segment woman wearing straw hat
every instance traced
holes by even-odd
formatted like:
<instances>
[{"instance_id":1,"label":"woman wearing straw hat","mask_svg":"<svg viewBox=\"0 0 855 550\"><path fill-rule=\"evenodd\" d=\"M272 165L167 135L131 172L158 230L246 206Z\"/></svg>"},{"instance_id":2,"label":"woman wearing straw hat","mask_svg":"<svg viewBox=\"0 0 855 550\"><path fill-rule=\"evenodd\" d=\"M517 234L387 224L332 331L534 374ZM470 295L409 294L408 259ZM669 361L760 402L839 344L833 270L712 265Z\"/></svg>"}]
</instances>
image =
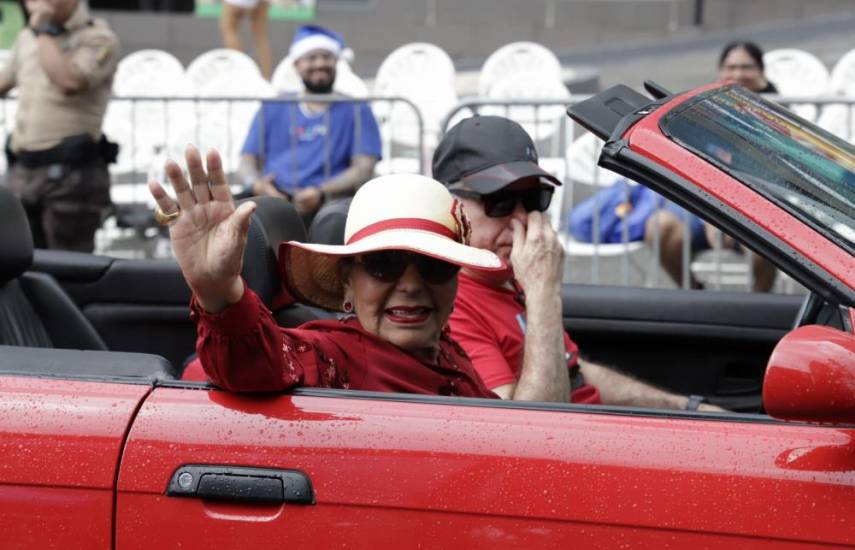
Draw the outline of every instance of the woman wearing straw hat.
<instances>
[{"instance_id":1,"label":"woman wearing straw hat","mask_svg":"<svg viewBox=\"0 0 855 550\"><path fill-rule=\"evenodd\" d=\"M390 175L369 181L355 194L347 221L344 246L316 245L291 241L280 245L280 265L289 290L304 302L352 314L341 320L312 321L296 329L282 329L239 276L249 223L256 204L250 202L234 207L218 153L208 153L205 168L197 149L189 146L186 155L190 183L175 162L166 163L166 173L175 191L176 203L157 182L148 184L157 204L156 219L169 227L174 253L194 297L190 307L198 330L197 351L208 376L217 386L236 391L273 391L301 385L381 391L485 397L496 397L482 383L465 354L448 335L447 326L457 288L457 272L461 266L476 270L499 270L503 263L491 252L467 246L469 227L461 206L440 183L420 175ZM568 374L538 365L526 378L531 381L530 391L520 393L522 400L565 401L569 392ZM534 248L545 245L531 235L519 246Z\"/></svg>"}]
</instances>

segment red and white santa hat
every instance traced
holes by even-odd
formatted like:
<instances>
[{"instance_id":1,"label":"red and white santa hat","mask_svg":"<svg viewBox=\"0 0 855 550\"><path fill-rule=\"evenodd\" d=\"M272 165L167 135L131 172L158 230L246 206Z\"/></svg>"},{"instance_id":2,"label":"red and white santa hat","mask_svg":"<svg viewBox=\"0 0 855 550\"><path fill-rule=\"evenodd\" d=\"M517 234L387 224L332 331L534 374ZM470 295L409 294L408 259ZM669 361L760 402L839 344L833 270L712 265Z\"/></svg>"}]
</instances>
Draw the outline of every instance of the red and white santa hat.
<instances>
[{"instance_id":1,"label":"red and white santa hat","mask_svg":"<svg viewBox=\"0 0 855 550\"><path fill-rule=\"evenodd\" d=\"M288 241L280 245L279 255L283 278L290 291L299 299L332 310L341 310L344 292L339 276L338 264L341 259L381 250L402 250L426 255L471 269L493 271L505 268L503 262L491 251L468 246L471 227L460 202L450 194L444 185L428 177L412 174L382 176L369 181L360 188L352 200L345 227L344 245L326 245Z\"/></svg>"}]
</instances>

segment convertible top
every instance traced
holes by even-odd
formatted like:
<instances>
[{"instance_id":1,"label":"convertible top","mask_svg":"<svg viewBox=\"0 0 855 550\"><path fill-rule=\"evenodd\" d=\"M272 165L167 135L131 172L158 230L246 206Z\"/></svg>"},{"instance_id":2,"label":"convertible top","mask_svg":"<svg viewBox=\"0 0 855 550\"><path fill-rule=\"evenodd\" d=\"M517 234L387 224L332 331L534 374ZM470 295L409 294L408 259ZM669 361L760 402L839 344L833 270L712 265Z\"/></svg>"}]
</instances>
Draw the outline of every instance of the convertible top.
<instances>
[{"instance_id":1,"label":"convertible top","mask_svg":"<svg viewBox=\"0 0 855 550\"><path fill-rule=\"evenodd\" d=\"M33 376L58 376L64 378L72 377L122 380L127 379L152 381L177 379L178 375L176 368L166 359L157 355L137 353L100 351L89 351L8 346L0 346L0 373Z\"/></svg>"}]
</instances>

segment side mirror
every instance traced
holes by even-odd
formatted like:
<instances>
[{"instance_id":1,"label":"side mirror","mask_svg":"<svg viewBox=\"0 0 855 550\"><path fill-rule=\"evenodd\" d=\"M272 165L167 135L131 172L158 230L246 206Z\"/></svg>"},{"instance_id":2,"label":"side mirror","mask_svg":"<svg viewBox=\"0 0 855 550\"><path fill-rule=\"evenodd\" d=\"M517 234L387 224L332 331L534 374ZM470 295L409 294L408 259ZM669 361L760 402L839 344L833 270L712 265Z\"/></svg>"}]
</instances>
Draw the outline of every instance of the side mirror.
<instances>
[{"instance_id":1,"label":"side mirror","mask_svg":"<svg viewBox=\"0 0 855 550\"><path fill-rule=\"evenodd\" d=\"M769 360L763 387L763 401L766 412L772 417L783 420L802 421L827 424L855 424L855 335L829 327L810 325L797 328L784 336L776 346Z\"/></svg>"}]
</instances>

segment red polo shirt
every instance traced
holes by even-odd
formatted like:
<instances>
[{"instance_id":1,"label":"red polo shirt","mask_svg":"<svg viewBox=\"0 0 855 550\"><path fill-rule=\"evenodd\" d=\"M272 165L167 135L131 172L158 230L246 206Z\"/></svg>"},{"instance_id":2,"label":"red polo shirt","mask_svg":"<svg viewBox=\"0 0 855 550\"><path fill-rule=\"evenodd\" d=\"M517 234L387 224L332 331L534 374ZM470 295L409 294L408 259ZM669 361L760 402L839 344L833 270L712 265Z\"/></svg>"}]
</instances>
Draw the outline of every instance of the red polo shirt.
<instances>
[{"instance_id":1,"label":"red polo shirt","mask_svg":"<svg viewBox=\"0 0 855 550\"><path fill-rule=\"evenodd\" d=\"M459 284L454 310L450 318L451 336L464 348L474 367L489 389L511 383L516 383L523 364L526 320L524 302L517 297L517 292L507 288L493 286L468 276L462 271L458 278ZM592 385L585 383L572 391L571 400L575 403L598 404L602 402L598 390ZM578 348L565 331L564 338L568 368L572 370L577 364Z\"/></svg>"},{"instance_id":2,"label":"red polo shirt","mask_svg":"<svg viewBox=\"0 0 855 550\"><path fill-rule=\"evenodd\" d=\"M218 314L208 314L194 300L191 306L191 315L197 323L197 351L205 372L214 384L232 391L276 391L298 386L322 387L422 394L493 398L498 397L486 388L461 348L443 333L437 363L424 361L409 354L380 338L364 330L356 319L313 321L295 329L285 329L278 326L268 310L248 287L240 301Z\"/></svg>"}]
</instances>

